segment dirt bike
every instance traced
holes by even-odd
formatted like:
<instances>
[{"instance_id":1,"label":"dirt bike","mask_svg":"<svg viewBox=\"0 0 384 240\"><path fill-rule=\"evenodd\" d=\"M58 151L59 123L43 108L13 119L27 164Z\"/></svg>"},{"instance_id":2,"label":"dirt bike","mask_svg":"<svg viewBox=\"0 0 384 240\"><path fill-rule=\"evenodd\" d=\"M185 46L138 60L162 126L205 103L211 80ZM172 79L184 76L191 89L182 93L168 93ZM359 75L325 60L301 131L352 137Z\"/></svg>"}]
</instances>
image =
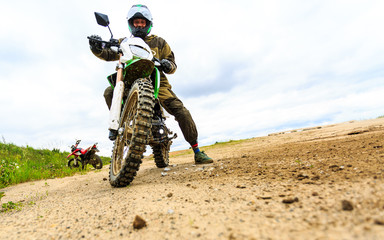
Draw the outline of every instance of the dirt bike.
<instances>
[{"instance_id":1,"label":"dirt bike","mask_svg":"<svg viewBox=\"0 0 384 240\"><path fill-rule=\"evenodd\" d=\"M154 57L150 48L141 38L132 37L126 38L121 41L114 39L111 29L109 27L109 20L107 15L95 12L95 16L98 24L108 28L111 34L111 38L108 42L90 37L87 38L99 42L106 48L109 48L119 54L120 58L117 67L117 72L107 77L108 80L114 88L112 103L110 110L109 123L109 130L117 133L113 148L112 153L109 175L109 182L114 187L123 187L129 185L134 179L139 169L147 145L152 147L155 163L158 168L163 168L169 165L169 152L172 140L178 136L172 132L166 127L164 114L158 98L160 83L160 71L161 65L159 60Z\"/></svg>"},{"instance_id":2,"label":"dirt bike","mask_svg":"<svg viewBox=\"0 0 384 240\"><path fill-rule=\"evenodd\" d=\"M101 158L95 153L100 151L97 148L97 143L94 144L86 149L78 148L78 146L81 141L82 140L77 140L75 144L71 146L71 153L67 156L68 162L68 167L72 168L76 168L80 167L80 162L83 170L84 170L87 164L91 164L95 169L100 169L103 167L103 163ZM69 157L73 156L73 158Z\"/></svg>"}]
</instances>

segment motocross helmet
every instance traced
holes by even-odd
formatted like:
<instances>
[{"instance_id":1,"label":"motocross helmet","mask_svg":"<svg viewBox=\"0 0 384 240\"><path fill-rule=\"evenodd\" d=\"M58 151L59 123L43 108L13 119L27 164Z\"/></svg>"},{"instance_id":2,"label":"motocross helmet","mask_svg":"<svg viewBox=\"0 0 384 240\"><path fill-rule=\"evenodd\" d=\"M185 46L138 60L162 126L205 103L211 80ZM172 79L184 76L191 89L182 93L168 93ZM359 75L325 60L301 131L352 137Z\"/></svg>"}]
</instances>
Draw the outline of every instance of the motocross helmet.
<instances>
[{"instance_id":1,"label":"motocross helmet","mask_svg":"<svg viewBox=\"0 0 384 240\"><path fill-rule=\"evenodd\" d=\"M147 6L139 4L132 6L127 15L128 27L133 36L142 38L143 39L149 34L152 28L153 24L153 20L152 15ZM137 18L141 18L146 20L146 26L143 28L136 28L133 24L133 20Z\"/></svg>"}]
</instances>

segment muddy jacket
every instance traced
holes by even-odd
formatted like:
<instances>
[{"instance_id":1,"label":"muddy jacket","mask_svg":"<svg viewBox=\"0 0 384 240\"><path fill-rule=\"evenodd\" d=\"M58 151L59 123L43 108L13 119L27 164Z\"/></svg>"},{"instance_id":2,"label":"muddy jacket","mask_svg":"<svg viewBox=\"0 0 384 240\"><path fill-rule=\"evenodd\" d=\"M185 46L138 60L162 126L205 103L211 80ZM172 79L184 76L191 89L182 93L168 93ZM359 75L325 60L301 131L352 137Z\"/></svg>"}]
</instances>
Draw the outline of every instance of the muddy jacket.
<instances>
[{"instance_id":1,"label":"muddy jacket","mask_svg":"<svg viewBox=\"0 0 384 240\"><path fill-rule=\"evenodd\" d=\"M174 53L172 52L170 47L164 39L155 35L149 35L151 36L147 36L144 40L146 42L153 52L154 57L158 58L159 60L166 59L170 61L172 65L172 69L171 70L168 74L172 74L176 71L177 67L175 60ZM115 52L108 48L106 48L99 52L92 51L94 55L103 60L110 61L114 61L119 60L119 54ZM165 74L161 71L161 80L165 79L166 81L166 77ZM125 38L123 38L119 40L120 42Z\"/></svg>"}]
</instances>

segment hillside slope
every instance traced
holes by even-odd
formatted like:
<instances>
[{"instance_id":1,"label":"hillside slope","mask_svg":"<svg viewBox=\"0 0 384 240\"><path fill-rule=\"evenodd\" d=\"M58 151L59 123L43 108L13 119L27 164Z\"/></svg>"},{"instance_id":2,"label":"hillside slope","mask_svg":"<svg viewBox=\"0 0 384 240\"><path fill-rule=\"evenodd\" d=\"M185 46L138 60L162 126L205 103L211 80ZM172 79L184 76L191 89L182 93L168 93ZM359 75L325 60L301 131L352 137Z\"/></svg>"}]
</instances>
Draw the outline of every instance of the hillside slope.
<instances>
[{"instance_id":1,"label":"hillside slope","mask_svg":"<svg viewBox=\"0 0 384 240\"><path fill-rule=\"evenodd\" d=\"M19 211L0 213L0 238L5 239L159 239L384 239L384 118L364 121L353 121L339 124L272 134L262 137L211 146L204 149L216 160L213 164L202 166L193 166L193 155L184 153L173 153L170 161L172 165L169 171L156 168L152 160L146 159L131 186L119 189L111 188L108 181L108 169L78 176L22 184L4 189L6 195L1 202L25 202L24 207ZM146 221L146 227L137 230L131 225L137 214Z\"/></svg>"}]
</instances>

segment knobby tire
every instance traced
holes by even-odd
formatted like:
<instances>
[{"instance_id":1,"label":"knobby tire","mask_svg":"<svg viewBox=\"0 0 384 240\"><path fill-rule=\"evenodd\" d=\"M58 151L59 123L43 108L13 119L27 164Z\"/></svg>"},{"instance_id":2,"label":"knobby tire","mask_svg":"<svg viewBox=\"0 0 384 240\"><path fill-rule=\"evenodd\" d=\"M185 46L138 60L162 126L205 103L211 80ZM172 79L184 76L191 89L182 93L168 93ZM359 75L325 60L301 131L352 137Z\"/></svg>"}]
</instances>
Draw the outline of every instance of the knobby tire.
<instances>
[{"instance_id":1,"label":"knobby tire","mask_svg":"<svg viewBox=\"0 0 384 240\"><path fill-rule=\"evenodd\" d=\"M93 164L91 165L96 169L102 169L103 165L103 163L101 157L95 154L94 157L96 159L92 159L95 160L93 161L97 163Z\"/></svg>"},{"instance_id":2,"label":"knobby tire","mask_svg":"<svg viewBox=\"0 0 384 240\"><path fill-rule=\"evenodd\" d=\"M136 175L142 162L143 154L146 149L147 139L150 134L152 114L154 103L153 85L146 79L137 79L132 85L120 118L119 129L124 128L123 134L119 134L115 140L111 159L109 179L110 183L113 187L124 187L130 184Z\"/></svg>"},{"instance_id":3,"label":"knobby tire","mask_svg":"<svg viewBox=\"0 0 384 240\"><path fill-rule=\"evenodd\" d=\"M163 168L168 166L169 164L169 156L170 144L167 140L167 142L159 144L152 146L153 153L154 155L154 159L155 163L158 168Z\"/></svg>"}]
</instances>

